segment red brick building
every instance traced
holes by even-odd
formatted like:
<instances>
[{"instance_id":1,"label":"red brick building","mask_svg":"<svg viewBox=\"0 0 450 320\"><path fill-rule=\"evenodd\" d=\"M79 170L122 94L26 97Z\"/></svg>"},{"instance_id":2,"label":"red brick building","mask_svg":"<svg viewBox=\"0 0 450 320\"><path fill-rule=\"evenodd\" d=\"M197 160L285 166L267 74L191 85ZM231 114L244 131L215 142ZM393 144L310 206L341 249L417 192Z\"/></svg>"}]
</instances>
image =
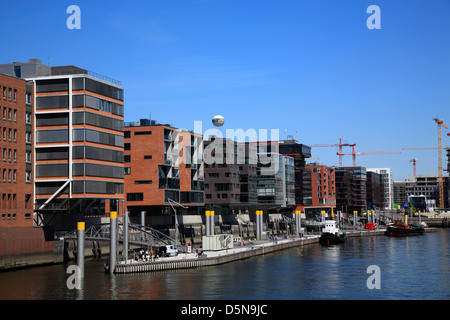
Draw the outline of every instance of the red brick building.
<instances>
[{"instance_id":1,"label":"red brick building","mask_svg":"<svg viewBox=\"0 0 450 320\"><path fill-rule=\"evenodd\" d=\"M315 207L318 214L323 210L331 210L332 207L335 212L336 206L336 196L335 173L335 169L324 165L316 164L309 164L305 166L305 169L311 172L312 198L312 204L308 210L310 210Z\"/></svg>"},{"instance_id":2,"label":"red brick building","mask_svg":"<svg viewBox=\"0 0 450 320\"><path fill-rule=\"evenodd\" d=\"M32 86L22 79L6 75L0 74L0 269L23 265L27 265L30 261L53 262L54 241L45 241L43 229L39 228L33 228L33 176L32 163L33 159L32 146L33 119L32 114L33 93Z\"/></svg>"},{"instance_id":3,"label":"red brick building","mask_svg":"<svg viewBox=\"0 0 450 320\"><path fill-rule=\"evenodd\" d=\"M188 209L179 208L179 212L183 214L193 213L198 214L204 205L203 152L203 136L186 131L182 131L169 125L162 125L146 119L142 119L138 122L131 122L125 123L124 134L124 159L125 181L125 206L131 215L136 215L143 211L148 215L156 216L173 214L170 204L169 199L188 207Z\"/></svg>"}]
</instances>

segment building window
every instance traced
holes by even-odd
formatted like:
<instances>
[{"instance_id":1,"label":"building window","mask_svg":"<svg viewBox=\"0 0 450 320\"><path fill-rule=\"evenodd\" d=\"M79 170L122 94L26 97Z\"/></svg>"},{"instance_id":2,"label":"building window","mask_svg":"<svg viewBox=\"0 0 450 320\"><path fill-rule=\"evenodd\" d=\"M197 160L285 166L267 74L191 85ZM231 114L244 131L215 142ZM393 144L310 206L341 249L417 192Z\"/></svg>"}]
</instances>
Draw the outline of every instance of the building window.
<instances>
[{"instance_id":1,"label":"building window","mask_svg":"<svg viewBox=\"0 0 450 320\"><path fill-rule=\"evenodd\" d=\"M144 155L144 159L152 159L152 156L150 155Z\"/></svg>"},{"instance_id":2,"label":"building window","mask_svg":"<svg viewBox=\"0 0 450 320\"><path fill-rule=\"evenodd\" d=\"M130 131L124 131L124 138L130 138L131 136Z\"/></svg>"},{"instance_id":3,"label":"building window","mask_svg":"<svg viewBox=\"0 0 450 320\"><path fill-rule=\"evenodd\" d=\"M152 180L137 180L133 182L136 184L152 184Z\"/></svg>"},{"instance_id":4,"label":"building window","mask_svg":"<svg viewBox=\"0 0 450 320\"><path fill-rule=\"evenodd\" d=\"M129 155L124 155L124 162L131 162L131 156Z\"/></svg>"},{"instance_id":5,"label":"building window","mask_svg":"<svg viewBox=\"0 0 450 320\"><path fill-rule=\"evenodd\" d=\"M127 193L127 201L143 201L143 193Z\"/></svg>"},{"instance_id":6,"label":"building window","mask_svg":"<svg viewBox=\"0 0 450 320\"><path fill-rule=\"evenodd\" d=\"M31 171L27 170L26 173L26 182L31 182Z\"/></svg>"},{"instance_id":7,"label":"building window","mask_svg":"<svg viewBox=\"0 0 450 320\"><path fill-rule=\"evenodd\" d=\"M31 198L31 194L25 194L25 208L27 209L31 208L30 203Z\"/></svg>"},{"instance_id":8,"label":"building window","mask_svg":"<svg viewBox=\"0 0 450 320\"><path fill-rule=\"evenodd\" d=\"M29 124L31 123L31 112L26 112L26 123Z\"/></svg>"},{"instance_id":9,"label":"building window","mask_svg":"<svg viewBox=\"0 0 450 320\"><path fill-rule=\"evenodd\" d=\"M130 175L131 173L131 168L127 167L125 167L124 170L124 175Z\"/></svg>"},{"instance_id":10,"label":"building window","mask_svg":"<svg viewBox=\"0 0 450 320\"><path fill-rule=\"evenodd\" d=\"M129 143L124 143L124 150L131 150L131 144Z\"/></svg>"},{"instance_id":11,"label":"building window","mask_svg":"<svg viewBox=\"0 0 450 320\"><path fill-rule=\"evenodd\" d=\"M18 78L21 78L21 66L14 66L14 76Z\"/></svg>"},{"instance_id":12,"label":"building window","mask_svg":"<svg viewBox=\"0 0 450 320\"><path fill-rule=\"evenodd\" d=\"M152 131L139 131L134 133L136 135L151 135L152 133Z\"/></svg>"}]
</instances>

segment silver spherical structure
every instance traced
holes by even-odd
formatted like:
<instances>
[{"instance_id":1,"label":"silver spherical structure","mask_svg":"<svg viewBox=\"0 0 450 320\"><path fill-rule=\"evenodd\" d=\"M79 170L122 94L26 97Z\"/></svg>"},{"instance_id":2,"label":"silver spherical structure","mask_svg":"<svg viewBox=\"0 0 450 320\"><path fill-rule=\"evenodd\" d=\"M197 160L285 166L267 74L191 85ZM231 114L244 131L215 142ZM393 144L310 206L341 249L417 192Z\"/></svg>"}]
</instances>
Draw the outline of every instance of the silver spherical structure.
<instances>
[{"instance_id":1,"label":"silver spherical structure","mask_svg":"<svg viewBox=\"0 0 450 320\"><path fill-rule=\"evenodd\" d=\"M212 122L214 126L219 127L223 126L223 125L225 121L223 116L221 115L217 115L212 118Z\"/></svg>"}]
</instances>

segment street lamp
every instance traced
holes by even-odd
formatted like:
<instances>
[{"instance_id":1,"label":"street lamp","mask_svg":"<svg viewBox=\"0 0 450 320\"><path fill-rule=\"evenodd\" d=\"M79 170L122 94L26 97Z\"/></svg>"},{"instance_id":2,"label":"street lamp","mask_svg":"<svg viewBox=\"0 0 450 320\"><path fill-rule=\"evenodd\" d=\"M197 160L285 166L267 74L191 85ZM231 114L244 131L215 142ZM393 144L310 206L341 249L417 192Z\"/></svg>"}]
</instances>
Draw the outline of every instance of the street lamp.
<instances>
[{"instance_id":1,"label":"street lamp","mask_svg":"<svg viewBox=\"0 0 450 320\"><path fill-rule=\"evenodd\" d=\"M178 245L178 223L177 214L176 210L172 204L173 203L180 206L180 207L185 208L189 208L185 206L184 206L177 202L169 198L168 197L168 201L174 211L175 221L175 247L179 246Z\"/></svg>"}]
</instances>

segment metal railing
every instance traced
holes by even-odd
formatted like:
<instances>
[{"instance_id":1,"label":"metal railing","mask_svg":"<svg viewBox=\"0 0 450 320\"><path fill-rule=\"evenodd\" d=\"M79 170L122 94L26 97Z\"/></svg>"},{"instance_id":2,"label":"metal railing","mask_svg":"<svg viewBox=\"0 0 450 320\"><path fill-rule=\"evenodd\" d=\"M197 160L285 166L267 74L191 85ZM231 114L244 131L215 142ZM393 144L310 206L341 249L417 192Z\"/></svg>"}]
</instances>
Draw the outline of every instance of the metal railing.
<instances>
[{"instance_id":1,"label":"metal railing","mask_svg":"<svg viewBox=\"0 0 450 320\"><path fill-rule=\"evenodd\" d=\"M128 243L136 245L150 247L168 245L174 245L176 241L163 233L150 227L134 224L129 224L128 229L129 229L128 236L129 236ZM105 223L103 224L96 224L88 227L85 231L85 239L90 240L99 240L110 241L110 223ZM77 239L77 229L72 231L68 231L56 232L56 237L67 239ZM123 224L119 222L118 235L118 242L124 242L124 235Z\"/></svg>"}]
</instances>

